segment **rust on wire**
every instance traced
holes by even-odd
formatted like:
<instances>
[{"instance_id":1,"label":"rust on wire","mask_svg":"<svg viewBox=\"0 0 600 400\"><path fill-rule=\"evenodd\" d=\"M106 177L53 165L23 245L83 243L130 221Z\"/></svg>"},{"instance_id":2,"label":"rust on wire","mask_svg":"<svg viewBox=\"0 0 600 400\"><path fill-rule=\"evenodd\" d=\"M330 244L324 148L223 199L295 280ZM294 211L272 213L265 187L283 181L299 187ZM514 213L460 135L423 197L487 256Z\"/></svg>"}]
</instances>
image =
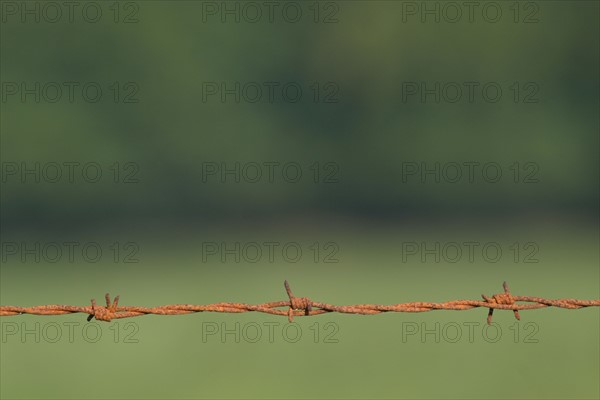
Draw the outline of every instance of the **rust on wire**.
<instances>
[{"instance_id":1,"label":"rust on wire","mask_svg":"<svg viewBox=\"0 0 600 400\"><path fill-rule=\"evenodd\" d=\"M600 300L556 299L548 299L537 297L512 295L506 282L503 283L504 293L496 294L490 297L482 295L484 301L472 300L457 300L440 303L422 302L414 302L389 305L367 304L339 306L313 301L306 297L294 297L287 280L283 283L290 300L265 303L256 305L226 302L204 305L177 304L156 307L118 306L119 296L115 297L112 305L109 294L105 295L106 306L97 306L95 299L91 299L91 306L48 305L28 307L0 306L0 316L12 316L25 314L44 315L57 315L77 313L88 313L87 321L94 319L109 322L114 319L128 318L152 314L157 315L178 315L202 312L237 313L252 312L258 312L275 315L287 316L290 323L297 316L312 316L331 312L368 315L389 312L424 312L436 310L466 310L480 307L489 309L487 321L490 325L492 321L492 316L495 309L512 310L516 318L520 319L519 310L528 310L552 307L571 309L600 306ZM517 302L523 302L531 304L517 304Z\"/></svg>"}]
</instances>

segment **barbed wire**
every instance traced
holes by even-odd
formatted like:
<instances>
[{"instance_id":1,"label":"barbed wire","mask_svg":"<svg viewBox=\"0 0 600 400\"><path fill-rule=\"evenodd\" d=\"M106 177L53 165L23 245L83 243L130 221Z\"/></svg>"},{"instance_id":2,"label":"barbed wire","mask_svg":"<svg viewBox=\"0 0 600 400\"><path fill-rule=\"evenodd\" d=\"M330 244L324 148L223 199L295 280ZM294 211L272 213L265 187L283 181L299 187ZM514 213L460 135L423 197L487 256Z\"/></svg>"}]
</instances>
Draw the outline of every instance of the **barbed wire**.
<instances>
[{"instance_id":1,"label":"barbed wire","mask_svg":"<svg viewBox=\"0 0 600 400\"><path fill-rule=\"evenodd\" d=\"M109 294L105 294L106 306L97 306L95 299L91 299L91 306L45 305L29 307L0 306L0 316L13 316L26 314L41 315L57 315L79 313L88 313L87 321L94 319L109 322L114 319L127 318L148 315L178 315L202 312L237 313L252 312L259 312L274 315L288 316L288 320L292 322L294 316L311 316L335 312L340 313L368 315L389 312L424 312L436 310L467 310L480 307L489 309L487 321L491 325L494 309L512 310L517 320L520 320L519 311L553 307L568 309L575 309L600 306L600 300L556 299L547 299L539 297L512 295L506 282L503 283L504 293L496 294L490 297L482 295L484 301L472 300L457 300L440 303L424 302L413 302L389 305L371 304L366 304L339 306L313 301L306 297L294 297L287 280L284 284L289 300L264 303L255 305L240 303L224 302L205 305L178 304L155 307L118 306L119 296L115 297L112 303ZM516 304L516 302L525 302L533 304ZM287 306L288 310L282 310L282 308Z\"/></svg>"}]
</instances>

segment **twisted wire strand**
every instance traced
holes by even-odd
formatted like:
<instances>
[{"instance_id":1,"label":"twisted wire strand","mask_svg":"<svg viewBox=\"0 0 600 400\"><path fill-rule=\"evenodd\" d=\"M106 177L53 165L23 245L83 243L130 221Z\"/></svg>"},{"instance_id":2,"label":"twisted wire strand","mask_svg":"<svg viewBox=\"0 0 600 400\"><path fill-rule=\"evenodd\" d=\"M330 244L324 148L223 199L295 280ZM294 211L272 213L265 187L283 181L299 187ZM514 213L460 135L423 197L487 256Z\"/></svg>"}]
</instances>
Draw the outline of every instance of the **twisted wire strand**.
<instances>
[{"instance_id":1,"label":"twisted wire strand","mask_svg":"<svg viewBox=\"0 0 600 400\"><path fill-rule=\"evenodd\" d=\"M289 300L263 303L254 305L250 304L230 302L223 302L205 305L177 304L154 307L118 306L119 296L111 303L109 294L105 294L106 306L98 306L93 298L90 306L44 305L30 307L0 306L0 316L13 316L25 314L42 315L58 315L78 313L88 314L88 322L92 319L109 322L114 319L118 319L149 315L179 315L203 312L233 313L256 312L274 315L287 316L290 322L297 316L311 316L335 312L339 313L369 315L390 312L425 312L437 310L467 310L480 307L489 309L487 321L491 325L494 309L512 310L516 318L520 319L519 310L530 310L551 307L570 309L576 309L600 306L600 300L558 299L550 299L528 296L515 296L511 294L506 281L503 285L504 293L496 294L490 297L482 294L483 300L458 300L439 303L425 302L412 302L388 305L374 304L363 304L340 306L313 301L306 297L294 297L287 280L284 284ZM531 304L519 304L515 302L523 302Z\"/></svg>"}]
</instances>

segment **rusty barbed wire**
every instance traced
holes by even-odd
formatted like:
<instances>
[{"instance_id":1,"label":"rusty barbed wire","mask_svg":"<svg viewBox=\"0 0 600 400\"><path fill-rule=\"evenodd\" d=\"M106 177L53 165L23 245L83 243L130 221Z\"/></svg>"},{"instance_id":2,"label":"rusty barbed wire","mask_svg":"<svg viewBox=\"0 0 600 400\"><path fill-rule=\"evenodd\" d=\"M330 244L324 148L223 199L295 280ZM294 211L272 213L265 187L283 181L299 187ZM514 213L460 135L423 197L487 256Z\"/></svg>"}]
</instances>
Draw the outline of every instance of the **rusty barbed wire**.
<instances>
[{"instance_id":1,"label":"rusty barbed wire","mask_svg":"<svg viewBox=\"0 0 600 400\"><path fill-rule=\"evenodd\" d=\"M504 293L496 294L490 297L482 295L484 301L472 300L459 300L440 303L422 302L413 302L389 305L371 304L366 304L339 306L313 301L306 297L295 297L286 280L284 284L289 300L264 303L255 305L240 303L225 302L203 305L179 304L154 307L118 306L119 296L115 297L112 303L109 294L105 294L106 306L97 306L95 299L91 299L91 306L45 305L29 307L0 306L0 316L13 316L25 314L42 315L57 315L79 313L88 313L87 321L94 319L109 322L114 319L128 318L146 315L178 315L202 312L237 313L252 312L258 312L275 315L288 316L288 320L292 322L294 316L311 316L335 312L340 313L368 315L389 312L424 312L436 310L467 310L480 307L489 309L487 321L491 325L494 309L512 310L517 320L521 319L518 311L554 307L569 309L575 309L600 306L600 300L556 299L547 299L539 297L512 295L506 282L503 283ZM533 304L516 304L516 302L527 302ZM287 311L280 308L287 307Z\"/></svg>"}]
</instances>

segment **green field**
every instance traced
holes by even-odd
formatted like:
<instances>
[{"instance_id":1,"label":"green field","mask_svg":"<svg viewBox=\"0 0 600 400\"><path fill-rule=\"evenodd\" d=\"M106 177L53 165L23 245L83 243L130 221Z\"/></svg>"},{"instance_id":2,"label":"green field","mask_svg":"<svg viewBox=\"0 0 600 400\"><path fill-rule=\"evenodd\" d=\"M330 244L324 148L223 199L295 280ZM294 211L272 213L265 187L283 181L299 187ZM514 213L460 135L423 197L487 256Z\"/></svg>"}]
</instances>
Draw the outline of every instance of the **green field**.
<instances>
[{"instance_id":1,"label":"green field","mask_svg":"<svg viewBox=\"0 0 600 400\"><path fill-rule=\"evenodd\" d=\"M516 324L512 312L495 311L494 320L498 328L485 328L486 309L366 316L333 314L295 319L291 328L286 318L253 313L239 314L206 313L181 316L149 316L98 324L100 335L96 342L97 328L85 328L85 315L57 316L24 316L3 318L2 367L2 398L380 398L456 399L531 398L591 399L598 397L600 309L569 310L557 309L521 311L521 321ZM30 305L51 303L85 305L92 296L103 303L103 293L121 294L121 305L205 304L223 301L255 303L287 299L282 280L289 279L295 295L333 304L390 303L474 299L501 292L502 280L508 280L513 294L555 298L572 297L586 299L598 298L598 271L597 232L580 224L560 233L548 234L547 229L505 228L486 233L474 228L457 230L443 225L433 232L426 229L384 226L377 230L349 226L340 231L322 231L316 236L299 229L297 233L277 229L231 234L224 230L192 234L184 230L172 243L141 234L137 264L93 263L22 264L16 258L2 266L1 304ZM315 263L311 252L296 263L287 262L275 253L275 262L233 262L221 263L218 257L202 255L202 244L208 241L234 243L278 241L296 243L306 250L313 242L338 244L337 263ZM497 243L504 251L514 242L538 244L537 263L516 263L511 250L496 263L488 262L475 252L474 263L463 257L458 263L421 261L419 257L402 256L402 243L413 242L464 242ZM35 330L35 323L40 323L38 344L33 333L21 338L22 329ZM47 323L58 324L62 335L54 344L57 328ZM16 325L17 333L8 335L8 324ZM69 342L69 324L73 323L73 342ZM221 329L230 330L223 339Z\"/></svg>"}]
</instances>

